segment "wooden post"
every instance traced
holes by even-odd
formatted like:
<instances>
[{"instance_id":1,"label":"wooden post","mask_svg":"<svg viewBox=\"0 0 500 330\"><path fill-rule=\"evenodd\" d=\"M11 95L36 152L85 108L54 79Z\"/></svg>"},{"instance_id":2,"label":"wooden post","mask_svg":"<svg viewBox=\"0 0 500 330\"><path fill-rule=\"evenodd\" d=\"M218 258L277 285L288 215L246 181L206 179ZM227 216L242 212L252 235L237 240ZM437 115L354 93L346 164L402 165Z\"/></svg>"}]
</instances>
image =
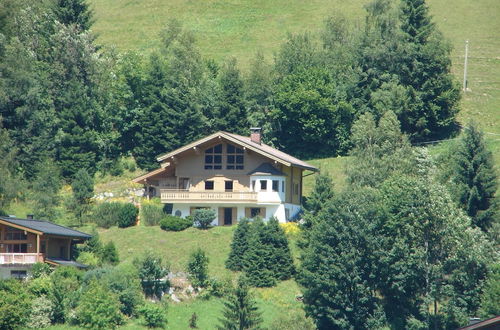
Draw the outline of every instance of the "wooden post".
<instances>
[{"instance_id":1,"label":"wooden post","mask_svg":"<svg viewBox=\"0 0 500 330\"><path fill-rule=\"evenodd\" d=\"M36 248L37 258L36 258L38 263L39 260L40 262L39 258L40 260L40 254L39 256L40 250L40 236L38 233L36 236L37 237Z\"/></svg>"}]
</instances>

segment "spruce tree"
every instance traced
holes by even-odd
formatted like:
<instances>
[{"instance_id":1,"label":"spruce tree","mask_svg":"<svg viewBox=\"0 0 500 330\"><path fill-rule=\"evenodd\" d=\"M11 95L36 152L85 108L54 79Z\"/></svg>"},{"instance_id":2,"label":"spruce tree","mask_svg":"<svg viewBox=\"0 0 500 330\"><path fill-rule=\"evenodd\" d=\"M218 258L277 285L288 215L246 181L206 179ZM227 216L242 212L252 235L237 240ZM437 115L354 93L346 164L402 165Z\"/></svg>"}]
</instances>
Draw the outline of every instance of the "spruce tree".
<instances>
[{"instance_id":1,"label":"spruce tree","mask_svg":"<svg viewBox=\"0 0 500 330\"><path fill-rule=\"evenodd\" d=\"M194 287L202 287L202 288L206 287L208 279L208 265L209 259L205 252L200 248L199 248L190 255L187 266L187 270L189 274L189 278L191 282Z\"/></svg>"},{"instance_id":2,"label":"spruce tree","mask_svg":"<svg viewBox=\"0 0 500 330\"><path fill-rule=\"evenodd\" d=\"M244 270L249 285L256 287L273 287L276 283L276 277L273 272L275 265L273 265L274 259L274 248L268 243L272 240L271 234L267 229L265 224L260 218L256 218L252 224L252 230L249 242L249 247L245 255L245 266Z\"/></svg>"},{"instance_id":3,"label":"spruce tree","mask_svg":"<svg viewBox=\"0 0 500 330\"><path fill-rule=\"evenodd\" d=\"M97 254L100 255L102 263L108 263L112 265L117 265L119 262L119 256L115 244L111 241L104 245L104 246L101 251L102 252Z\"/></svg>"},{"instance_id":4,"label":"spruce tree","mask_svg":"<svg viewBox=\"0 0 500 330\"><path fill-rule=\"evenodd\" d=\"M232 292L224 303L223 316L220 320L220 324L217 328L220 330L254 330L259 329L262 322L262 318L256 303L251 294L248 286L246 283L244 278L240 278L238 281L237 287L232 290Z\"/></svg>"},{"instance_id":5,"label":"spruce tree","mask_svg":"<svg viewBox=\"0 0 500 330\"><path fill-rule=\"evenodd\" d=\"M269 239L264 242L270 246L272 250L272 261L270 265L274 277L278 280L286 280L291 278L295 272L293 261L287 238L284 231L279 224L278 220L274 217L267 222L265 229L269 234Z\"/></svg>"},{"instance_id":6,"label":"spruce tree","mask_svg":"<svg viewBox=\"0 0 500 330\"><path fill-rule=\"evenodd\" d=\"M223 67L220 73L219 79L220 91L220 98L218 107L219 115L218 121L216 124L218 130L222 130L243 135L247 134L249 126L246 110L246 104L244 94L243 80L241 79L239 71L237 67L237 63L235 58L231 58Z\"/></svg>"},{"instance_id":7,"label":"spruce tree","mask_svg":"<svg viewBox=\"0 0 500 330\"><path fill-rule=\"evenodd\" d=\"M83 218L86 213L90 210L90 206L92 202L92 198L94 194L94 183L93 179L85 169L80 169L76 174L71 186L73 191L73 208L76 216L80 223L83 223Z\"/></svg>"},{"instance_id":8,"label":"spruce tree","mask_svg":"<svg viewBox=\"0 0 500 330\"><path fill-rule=\"evenodd\" d=\"M88 4L86 0L56 0L54 7L54 12L58 20L63 24L67 25L74 24L78 26L82 30L89 30L93 22L93 13Z\"/></svg>"},{"instance_id":9,"label":"spruce tree","mask_svg":"<svg viewBox=\"0 0 500 330\"><path fill-rule=\"evenodd\" d=\"M41 219L53 220L56 216L56 211L55 209L59 204L60 199L58 194L62 186L61 182L60 171L59 169L53 160L48 159L39 163L38 168L37 175L33 184L33 199L35 203L35 210L34 214L36 218Z\"/></svg>"},{"instance_id":10,"label":"spruce tree","mask_svg":"<svg viewBox=\"0 0 500 330\"><path fill-rule=\"evenodd\" d=\"M453 195L458 203L473 220L473 224L479 227L484 231L488 230L494 222L498 213L498 203L496 200L495 195L498 183L491 152L487 149L482 132L475 123L470 123L465 129L452 158L450 184Z\"/></svg>"},{"instance_id":11,"label":"spruce tree","mask_svg":"<svg viewBox=\"0 0 500 330\"><path fill-rule=\"evenodd\" d=\"M244 218L245 219L240 220L236 229L233 235L233 239L231 243L231 250L228 258L225 263L227 269L234 271L240 271L244 269L245 265L245 256L248 250L249 246L249 241L251 233L251 225L248 219Z\"/></svg>"},{"instance_id":12,"label":"spruce tree","mask_svg":"<svg viewBox=\"0 0 500 330\"><path fill-rule=\"evenodd\" d=\"M316 175L315 180L315 184L310 196L306 199L306 208L311 214L316 215L322 209L326 202L332 199L334 195L333 186L333 181L329 174L325 172Z\"/></svg>"}]
</instances>

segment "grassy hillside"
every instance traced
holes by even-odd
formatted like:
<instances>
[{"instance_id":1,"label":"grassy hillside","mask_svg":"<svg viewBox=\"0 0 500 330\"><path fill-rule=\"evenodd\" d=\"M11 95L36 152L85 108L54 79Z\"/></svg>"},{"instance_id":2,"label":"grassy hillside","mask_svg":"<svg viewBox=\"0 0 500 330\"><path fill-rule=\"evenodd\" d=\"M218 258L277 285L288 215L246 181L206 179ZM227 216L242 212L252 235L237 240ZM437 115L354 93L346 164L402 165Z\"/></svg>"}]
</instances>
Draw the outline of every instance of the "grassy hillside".
<instances>
[{"instance_id":1,"label":"grassy hillside","mask_svg":"<svg viewBox=\"0 0 500 330\"><path fill-rule=\"evenodd\" d=\"M138 226L125 229L113 228L100 231L100 237L105 242L112 240L116 245L120 255L121 262L131 262L135 258L140 256L148 249L161 254L164 259L170 263L172 272L185 272L188 258L190 253L199 247L205 250L210 260L209 265L209 274L220 279L233 278L238 275L225 269L224 263L229 253L231 240L235 227L216 227L209 230L200 230L193 228L180 232L166 232L157 227ZM294 280L280 283L276 288L256 289L256 297L260 308L263 312L263 317L267 325L271 324L276 318L287 313L302 313L301 304L295 300L295 296L301 292ZM221 314L222 303L220 299L203 300L197 299L176 304L171 302L168 313L169 329L186 329L189 319L194 311L198 314L199 320L198 324L200 329L214 329ZM296 242L292 238L291 243L293 253L297 256ZM126 328L133 326L128 324Z\"/></svg>"}]
</instances>

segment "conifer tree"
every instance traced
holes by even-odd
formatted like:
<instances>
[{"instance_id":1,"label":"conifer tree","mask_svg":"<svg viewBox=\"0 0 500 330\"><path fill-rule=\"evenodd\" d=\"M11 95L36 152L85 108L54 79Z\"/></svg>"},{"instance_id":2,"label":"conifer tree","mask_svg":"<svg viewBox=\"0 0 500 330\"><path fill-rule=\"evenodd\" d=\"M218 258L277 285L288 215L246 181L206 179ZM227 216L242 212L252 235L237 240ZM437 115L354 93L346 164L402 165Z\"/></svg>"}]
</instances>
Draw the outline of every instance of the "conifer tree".
<instances>
[{"instance_id":1,"label":"conifer tree","mask_svg":"<svg viewBox=\"0 0 500 330\"><path fill-rule=\"evenodd\" d=\"M56 212L55 207L57 207L59 203L59 198L58 194L61 187L61 182L60 171L59 169L53 160L47 159L39 164L36 178L33 184L33 199L35 203L35 210L34 214L36 218L41 219L53 220L56 216Z\"/></svg>"},{"instance_id":2,"label":"conifer tree","mask_svg":"<svg viewBox=\"0 0 500 330\"><path fill-rule=\"evenodd\" d=\"M12 199L17 195L18 179L14 170L17 166L16 161L16 155L17 151L11 139L7 130L2 128L2 119L0 115L0 153L3 157L0 157L0 212L5 212L5 208L8 207Z\"/></svg>"},{"instance_id":3,"label":"conifer tree","mask_svg":"<svg viewBox=\"0 0 500 330\"><path fill-rule=\"evenodd\" d=\"M76 174L74 179L72 183L73 197L73 205L75 214L82 224L83 217L90 209L90 205L92 202L91 198L93 197L94 191L94 183L93 179L85 169L80 169Z\"/></svg>"},{"instance_id":4,"label":"conifer tree","mask_svg":"<svg viewBox=\"0 0 500 330\"><path fill-rule=\"evenodd\" d=\"M220 89L220 99L218 107L219 115L218 123L216 123L218 130L230 131L233 133L244 135L248 132L249 125L247 117L246 108L243 85L243 81L240 76L240 73L237 67L237 63L235 58L231 58L223 67L220 73L219 79Z\"/></svg>"},{"instance_id":5,"label":"conifer tree","mask_svg":"<svg viewBox=\"0 0 500 330\"><path fill-rule=\"evenodd\" d=\"M54 8L54 12L60 22L66 25L74 24L78 26L82 30L89 30L93 22L93 13L88 4L86 0L57 0Z\"/></svg>"},{"instance_id":6,"label":"conifer tree","mask_svg":"<svg viewBox=\"0 0 500 330\"><path fill-rule=\"evenodd\" d=\"M469 216L473 219L473 223L484 231L488 231L498 213L498 203L495 198L495 195L498 183L491 152L487 148L481 131L475 123L470 123L465 129L452 158L451 171L451 190L456 200Z\"/></svg>"},{"instance_id":7,"label":"conifer tree","mask_svg":"<svg viewBox=\"0 0 500 330\"><path fill-rule=\"evenodd\" d=\"M291 278L296 273L287 238L284 231L279 224L278 220L274 216L266 223L265 229L269 234L269 239L264 242L264 243L269 245L272 251L272 261L270 265L274 277L278 280L286 280Z\"/></svg>"},{"instance_id":8,"label":"conifer tree","mask_svg":"<svg viewBox=\"0 0 500 330\"><path fill-rule=\"evenodd\" d=\"M244 278L240 278L238 281L237 287L232 290L232 292L224 303L223 316L220 320L220 324L217 328L220 330L255 330L259 329L262 322L262 318L255 301L252 296L249 288Z\"/></svg>"},{"instance_id":9,"label":"conifer tree","mask_svg":"<svg viewBox=\"0 0 500 330\"><path fill-rule=\"evenodd\" d=\"M307 198L306 205L306 209L314 215L318 214L318 212L322 209L326 202L332 199L334 195L333 188L333 181L329 174L325 172L323 172L316 175L315 180L315 184L310 196Z\"/></svg>"},{"instance_id":10,"label":"conifer tree","mask_svg":"<svg viewBox=\"0 0 500 330\"><path fill-rule=\"evenodd\" d=\"M245 256L248 250L249 246L249 241L251 233L251 225L248 219L244 218L245 219L240 220L234 233L232 242L231 243L231 250L228 258L225 263L227 269L234 271L240 271L244 269L245 265Z\"/></svg>"},{"instance_id":11,"label":"conifer tree","mask_svg":"<svg viewBox=\"0 0 500 330\"><path fill-rule=\"evenodd\" d=\"M189 274L189 278L191 282L194 287L206 287L208 279L208 264L209 260L204 251L200 248L199 248L190 255L188 263L187 268Z\"/></svg>"},{"instance_id":12,"label":"conifer tree","mask_svg":"<svg viewBox=\"0 0 500 330\"><path fill-rule=\"evenodd\" d=\"M267 242L270 242L272 238L264 223L261 218L256 218L252 224L252 232L249 241L249 247L245 256L245 274L249 285L256 287L273 287L276 283L276 277L274 273L273 256L274 248Z\"/></svg>"},{"instance_id":13,"label":"conifer tree","mask_svg":"<svg viewBox=\"0 0 500 330\"><path fill-rule=\"evenodd\" d=\"M115 265L119 263L119 256L115 245L112 240L106 244L105 244L100 253L101 259L103 263L108 263L112 265Z\"/></svg>"}]
</instances>

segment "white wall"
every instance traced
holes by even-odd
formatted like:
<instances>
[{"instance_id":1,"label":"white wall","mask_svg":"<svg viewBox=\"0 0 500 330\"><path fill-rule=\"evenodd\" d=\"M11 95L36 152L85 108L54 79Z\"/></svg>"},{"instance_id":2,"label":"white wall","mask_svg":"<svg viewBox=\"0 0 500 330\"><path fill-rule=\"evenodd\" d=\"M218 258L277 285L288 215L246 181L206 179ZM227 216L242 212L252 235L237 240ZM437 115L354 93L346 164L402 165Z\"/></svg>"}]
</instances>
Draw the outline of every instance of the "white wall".
<instances>
[{"instance_id":1,"label":"white wall","mask_svg":"<svg viewBox=\"0 0 500 330\"><path fill-rule=\"evenodd\" d=\"M0 279L9 279L11 276L11 271L14 270L18 270L22 271L23 270L27 271L27 275L29 276L30 275L31 265L24 265L26 266L21 265L17 265L12 267L0 266Z\"/></svg>"}]
</instances>

